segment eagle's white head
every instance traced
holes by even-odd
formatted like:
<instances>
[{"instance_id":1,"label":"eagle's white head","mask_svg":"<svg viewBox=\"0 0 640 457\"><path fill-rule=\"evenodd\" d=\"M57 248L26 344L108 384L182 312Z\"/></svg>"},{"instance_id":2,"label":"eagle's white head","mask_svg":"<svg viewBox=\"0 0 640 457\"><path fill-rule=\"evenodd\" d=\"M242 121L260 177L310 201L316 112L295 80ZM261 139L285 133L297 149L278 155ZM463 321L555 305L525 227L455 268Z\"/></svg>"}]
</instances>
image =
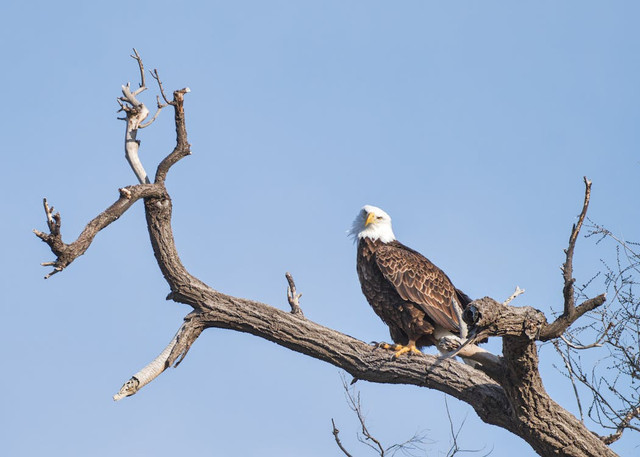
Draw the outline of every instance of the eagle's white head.
<instances>
[{"instance_id":1,"label":"eagle's white head","mask_svg":"<svg viewBox=\"0 0 640 457\"><path fill-rule=\"evenodd\" d=\"M372 240L379 240L384 243L392 242L396 239L392 229L391 220L390 216L384 211L377 207L369 205L365 205L360 211L353 223L352 227L348 234L356 240L363 238L368 238Z\"/></svg>"}]
</instances>

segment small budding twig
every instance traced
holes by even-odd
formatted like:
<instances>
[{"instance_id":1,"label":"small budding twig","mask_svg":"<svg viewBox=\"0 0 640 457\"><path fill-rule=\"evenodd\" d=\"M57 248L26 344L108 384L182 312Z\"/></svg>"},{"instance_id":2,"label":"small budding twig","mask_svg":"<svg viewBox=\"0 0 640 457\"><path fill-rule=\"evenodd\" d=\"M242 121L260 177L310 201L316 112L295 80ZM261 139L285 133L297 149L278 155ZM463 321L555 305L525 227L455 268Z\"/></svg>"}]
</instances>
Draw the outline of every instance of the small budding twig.
<instances>
[{"instance_id":1,"label":"small budding twig","mask_svg":"<svg viewBox=\"0 0 640 457\"><path fill-rule=\"evenodd\" d=\"M303 293L297 293L295 284L291 274L288 272L286 272L285 276L288 282L287 293L288 301L291 307L291 313L303 317L304 315L299 305L299 300Z\"/></svg>"}]
</instances>

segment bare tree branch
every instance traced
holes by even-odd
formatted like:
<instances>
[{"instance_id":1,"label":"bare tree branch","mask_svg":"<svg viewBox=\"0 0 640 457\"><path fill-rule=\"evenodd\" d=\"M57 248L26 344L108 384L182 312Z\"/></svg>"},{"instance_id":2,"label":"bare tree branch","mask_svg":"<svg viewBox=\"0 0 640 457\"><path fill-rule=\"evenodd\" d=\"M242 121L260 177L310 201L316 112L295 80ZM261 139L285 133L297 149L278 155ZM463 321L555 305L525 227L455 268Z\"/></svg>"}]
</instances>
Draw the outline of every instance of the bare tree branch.
<instances>
[{"instance_id":1,"label":"bare tree branch","mask_svg":"<svg viewBox=\"0 0 640 457\"><path fill-rule=\"evenodd\" d=\"M627 428L634 428L637 432L638 428L636 427L631 427L630 424L633 419L640 417L640 405L628 412L619 424L616 430L616 432L610 435L602 438L605 444L610 444L618 440L622 435L623 431Z\"/></svg>"},{"instance_id":2,"label":"bare tree branch","mask_svg":"<svg viewBox=\"0 0 640 457\"><path fill-rule=\"evenodd\" d=\"M139 87L133 94L134 96L138 95L145 90L146 90L145 77L144 67L143 62L139 54L135 48L133 48L134 55L129 56L137 61L139 68L141 81Z\"/></svg>"},{"instance_id":3,"label":"bare tree branch","mask_svg":"<svg viewBox=\"0 0 640 457\"><path fill-rule=\"evenodd\" d=\"M562 268L564 283L563 291L564 303L564 312L552 323L546 326L541 331L540 340L545 341L558 337L563 334L568 327L579 318L586 313L598 307L604 303L606 299L605 293L594 298L587 300L576 308L575 305L575 294L573 272L573 258L575 246L579 233L585 219L590 199L591 189L591 181L584 177L585 189L585 193L582 211L579 216L577 224L573 225L569 241L569 247L565 250L566 258Z\"/></svg>"},{"instance_id":4,"label":"bare tree branch","mask_svg":"<svg viewBox=\"0 0 640 457\"><path fill-rule=\"evenodd\" d=\"M129 83L122 86L123 97L119 100L121 109L126 115L125 148L125 156L136 176L141 184L150 183L146 172L139 158L138 150L141 142L137 139L137 132L140 127L149 114L149 110L144 104L137 100L136 96L147 87L142 86L134 92L131 92ZM144 74L143 70L140 71Z\"/></svg>"},{"instance_id":5,"label":"bare tree branch","mask_svg":"<svg viewBox=\"0 0 640 457\"><path fill-rule=\"evenodd\" d=\"M563 293L564 297L564 314L570 317L573 312L574 306L574 291L573 287L575 280L573 277L573 257L576 241L586 215L590 199L591 188L592 182L584 176L585 192L583 207L581 212L578 218L578 222L572 228L568 247L565 252L566 254L566 260L562 268L564 283Z\"/></svg>"},{"instance_id":6,"label":"bare tree branch","mask_svg":"<svg viewBox=\"0 0 640 457\"><path fill-rule=\"evenodd\" d=\"M336 426L333 418L331 419L332 425L332 432L334 436L334 438L338 446L343 453L348 457L352 457L352 456L344 447L341 442L339 438L339 431Z\"/></svg>"},{"instance_id":7,"label":"bare tree branch","mask_svg":"<svg viewBox=\"0 0 640 457\"><path fill-rule=\"evenodd\" d=\"M187 137L183 97L190 89L174 90L172 102L167 100L156 72L152 72L166 103L173 107L176 136L175 148L158 165L154 184L142 184L122 189L118 200L88 224L75 242L65 245L60 235L61 217L44 203L49 233L35 232L38 237L47 243L56 257L55 262L44 262L58 272L87 250L97 233L119 217L138 199L143 199L148 230L154 255L171 291L166 298L191 306L193 310L166 349L152 362L131 378L117 396L131 395L160 374L170 365L178 363L201 332L207 328L224 328L252 334L344 369L356 379L385 383L410 384L439 390L471 405L482 420L501 427L523 438L541 455L557 455L577 457L598 457L615 455L605 444L572 415L552 400L544 389L538 368L539 363L536 342L557 338L583 314L600 306L605 300L604 294L590 299L575 308L572 265L574 246L588 206L591 183L585 179L585 201L577 224L572 230L563 271L565 282L563 315L549 325L543 313L533 308L502 305L489 298L474 301L465 309L464 318L476 338L495 336L503 338L503 356L495 364L491 377L480 371L451 359L422 354L389 360L387 355L356 339L293 314L259 302L220 293L190 274L181 262L176 248L171 224L172 202L164 183L171 167L191 152ZM134 50L141 74L141 87L134 92L124 85L120 105L127 115L126 149L129 162L137 156L139 145L135 135L149 112L135 97L144 90L144 69L139 54ZM618 418L618 424L629 429L638 413L624 416L603 400L605 413ZM364 439L375 449L385 450L363 424ZM140 183L149 182L143 169L138 169L132 164ZM300 296L290 287L292 297ZM614 383L606 386L616 392ZM615 335L609 335L609 340L615 341ZM626 347L620 339L618 346Z\"/></svg>"},{"instance_id":8,"label":"bare tree branch","mask_svg":"<svg viewBox=\"0 0 640 457\"><path fill-rule=\"evenodd\" d=\"M444 398L446 412L450 427L450 434L452 443L450 448L447 452L446 457L453 457L459 453L475 453L480 452L484 449L465 449L460 447L458 440L460 434L464 426L466 421L466 417L462 421L460 425L456 431L454 424L448 404L446 396ZM486 457L492 453L492 449L484 455L481 457Z\"/></svg>"},{"instance_id":9,"label":"bare tree branch","mask_svg":"<svg viewBox=\"0 0 640 457\"><path fill-rule=\"evenodd\" d=\"M504 306L506 306L507 305L517 297L525 292L525 290L520 288L519 286L516 286L515 290L512 295L507 298L502 304Z\"/></svg>"},{"instance_id":10,"label":"bare tree branch","mask_svg":"<svg viewBox=\"0 0 640 457\"><path fill-rule=\"evenodd\" d=\"M389 455L393 456L400 451L408 455L413 455L413 451L422 451L422 445L425 440L425 436L421 433L417 433L407 440L387 447L383 446L380 440L373 436L368 427L366 421L362 406L360 394L356 389L347 383L345 375L341 374L341 379L348 406L356 415L362 435L357 436L359 441L366 445L378 455L382 457ZM340 442L337 437L337 430L332 420L334 427L333 433L337 443L341 450L346 454L348 454Z\"/></svg>"},{"instance_id":11,"label":"bare tree branch","mask_svg":"<svg viewBox=\"0 0 640 457\"><path fill-rule=\"evenodd\" d=\"M158 356L146 366L130 378L122 387L118 393L113 396L113 400L117 401L125 397L133 395L140 389L152 381L167 368L173 365L177 366L186 355L192 344L198 337L204 329L203 324L198 318L198 314L193 314L186 317L184 322L172 340Z\"/></svg>"},{"instance_id":12,"label":"bare tree branch","mask_svg":"<svg viewBox=\"0 0 640 457\"><path fill-rule=\"evenodd\" d=\"M190 145L187 140L187 133L184 114L184 94L191 92L188 87L173 92L173 100L170 104L174 106L174 113L176 129L176 146L172 152L159 164L156 173L155 182L163 184L170 168L181 159L191 154Z\"/></svg>"},{"instance_id":13,"label":"bare tree branch","mask_svg":"<svg viewBox=\"0 0 640 457\"><path fill-rule=\"evenodd\" d=\"M61 225L61 218L59 212L52 216L53 207L49 208L45 198L44 205L50 234L47 234L34 229L35 235L50 246L57 259L53 262L44 262L42 266L54 266L54 270L44 278L47 279L54 274L61 271L78 257L84 254L91 244L98 232L116 220L123 214L139 199L154 196L158 197L164 195L164 187L150 184L127 187L120 189L120 198L112 205L89 222L75 242L66 245L62 240L60 231Z\"/></svg>"},{"instance_id":14,"label":"bare tree branch","mask_svg":"<svg viewBox=\"0 0 640 457\"><path fill-rule=\"evenodd\" d=\"M570 366L571 380L579 383L587 389L583 391L592 398L588 410L588 417L603 428L615 430L611 435L600 437L607 445L620 438L625 429L640 431L638 412L640 408L640 331L640 302L633 289L638 283L640 257L636 251L629 246L638 244L623 241L605 228L590 221L590 231L585 237L599 236L595 244L609 238L615 242L616 254L615 265L610 265L609 261L601 260L605 268L603 275L597 274L579 289L580 296L586 296L586 288L600 276L608 292L612 290L609 306L597 310L590 323L576 328L568 329L561 339L554 342L566 365ZM593 354L590 358L598 357L597 361L585 367L579 352L591 349ZM561 341L565 348L561 353L558 347ZM583 343L584 340L595 341L588 344Z\"/></svg>"},{"instance_id":15,"label":"bare tree branch","mask_svg":"<svg viewBox=\"0 0 640 457\"><path fill-rule=\"evenodd\" d=\"M148 127L156 120L160 113L162 109L168 106L173 104L173 102L168 100L167 99L163 88L162 83L159 77L157 69L152 70L154 71L150 71L153 78L157 81L160 91L165 103L161 103L159 96L156 96L157 103L157 108L155 113L153 117L147 122L139 126L140 129Z\"/></svg>"},{"instance_id":16,"label":"bare tree branch","mask_svg":"<svg viewBox=\"0 0 640 457\"><path fill-rule=\"evenodd\" d=\"M288 272L286 272L285 276L288 282L287 295L288 301L291 307L291 313L303 317L304 315L299 305L299 300L303 293L297 293L296 287L292 275Z\"/></svg>"},{"instance_id":17,"label":"bare tree branch","mask_svg":"<svg viewBox=\"0 0 640 457\"><path fill-rule=\"evenodd\" d=\"M577 307L575 307L570 317L563 314L556 319L553 323L546 325L540 332L540 341L546 341L558 337L563 334L570 325L585 314L597 308L606 302L606 294L601 294L593 298L586 300Z\"/></svg>"},{"instance_id":18,"label":"bare tree branch","mask_svg":"<svg viewBox=\"0 0 640 457\"><path fill-rule=\"evenodd\" d=\"M367 427L362 409L360 394L358 393L353 394L347 385L343 376L342 382L345 390L348 403L350 408L356 415L360 424L361 432L365 439L361 441L369 446L382 457L385 455L385 450L380 441L371 434Z\"/></svg>"},{"instance_id":19,"label":"bare tree branch","mask_svg":"<svg viewBox=\"0 0 640 457\"><path fill-rule=\"evenodd\" d=\"M609 323L609 324L605 330L597 339L596 341L590 344L586 345L577 345L571 342L563 335L560 336L560 339L565 342L566 345L574 349L579 350L583 350L590 349L596 347L602 347L602 342L606 337L609 330L613 327L613 323Z\"/></svg>"},{"instance_id":20,"label":"bare tree branch","mask_svg":"<svg viewBox=\"0 0 640 457\"><path fill-rule=\"evenodd\" d=\"M564 363L567 373L566 375L568 376L571 382L574 393L579 411L580 416L580 420L584 423L584 417L582 405L575 378L574 371L572 366L570 357L563 354L556 339L552 343L558 353L561 357Z\"/></svg>"},{"instance_id":21,"label":"bare tree branch","mask_svg":"<svg viewBox=\"0 0 640 457\"><path fill-rule=\"evenodd\" d=\"M163 86L159 76L158 70L154 68L154 70L150 72L153 78L156 80L163 99L166 102L161 106L165 107L173 104L173 101L168 100L165 94ZM160 104L158 100L158 104L160 107Z\"/></svg>"}]
</instances>

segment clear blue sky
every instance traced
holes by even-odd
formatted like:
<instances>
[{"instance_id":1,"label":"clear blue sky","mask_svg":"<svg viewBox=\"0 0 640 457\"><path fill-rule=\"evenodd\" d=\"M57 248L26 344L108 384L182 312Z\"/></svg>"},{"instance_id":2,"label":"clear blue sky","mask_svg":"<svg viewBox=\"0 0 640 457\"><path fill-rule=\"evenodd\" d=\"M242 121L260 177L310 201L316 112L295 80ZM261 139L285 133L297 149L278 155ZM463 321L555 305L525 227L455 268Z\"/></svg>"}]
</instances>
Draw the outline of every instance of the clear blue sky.
<instances>
[{"instance_id":1,"label":"clear blue sky","mask_svg":"<svg viewBox=\"0 0 640 457\"><path fill-rule=\"evenodd\" d=\"M73 241L85 223L117 199L117 188L136 182L123 153L124 124L115 118L120 84L138 81L138 69L129 55L136 46L148 68L158 68L167 90L190 86L185 108L193 154L172 169L167 184L174 201L174 230L183 262L190 271L218 290L286 308L284 271L292 272L303 295L302 306L308 318L366 341L387 339L389 334L362 297L355 271L355 248L345 234L360 206L373 203L391 214L398 239L426 254L471 296L507 297L518 284L528 291L517 301L548 311L561 308L561 265L570 227L581 207L584 174L594 181L590 216L627 239L640 240L638 127L640 104L639 7L636 2L548 1L530 2L326 1L146 2L8 2L0 5L3 97L2 237L4 241L0 335L5 354L0 386L4 394L0 425L0 454L15 456L171 456L175 455L312 456L340 455L331 435L330 418L336 418L345 445L356 455L368 455L355 438L356 423L344 400L338 369L251 336L211 328L202 335L178 370L169 370L135 396L114 404L111 398L124 381L158 354L171 338L190 308L163 299L169 291L153 259L140 204L98 236L88 252L64 272L44 282L41 263L53 257L30 229L46 229L40 201L45 195L62 213L64 240ZM371 430L387 444L403 440L418 430L429 430L431 457L448 448L448 426L442 393L411 387L360 383ZM528 445L504 431L480 422L471 408L452 399L448 402L457 426L466 417L462 446L493 449L493 457L534 454ZM165 111L154 127L141 132L143 162L150 171L173 147L172 113ZM544 383L556 401L576 411L570 385L554 371L552 350L542 349ZM604 253L589 240L578 241L575 270L579 281L592 277ZM635 455L638 434L613 447L621 455Z\"/></svg>"}]
</instances>

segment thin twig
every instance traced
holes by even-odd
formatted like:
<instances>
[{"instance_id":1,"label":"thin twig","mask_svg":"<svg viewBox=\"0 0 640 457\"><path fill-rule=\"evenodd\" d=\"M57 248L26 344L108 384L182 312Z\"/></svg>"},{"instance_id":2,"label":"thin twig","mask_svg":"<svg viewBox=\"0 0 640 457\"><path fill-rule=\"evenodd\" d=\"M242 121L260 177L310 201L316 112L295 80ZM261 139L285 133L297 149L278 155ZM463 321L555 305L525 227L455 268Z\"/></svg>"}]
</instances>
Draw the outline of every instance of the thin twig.
<instances>
[{"instance_id":1,"label":"thin twig","mask_svg":"<svg viewBox=\"0 0 640 457\"><path fill-rule=\"evenodd\" d=\"M139 67L140 73L141 82L139 88L132 94L136 96L145 90L146 90L145 77L144 67L143 62L140 56L135 48L133 48L134 54L136 55L131 55L131 57L135 59L137 62Z\"/></svg>"},{"instance_id":2,"label":"thin twig","mask_svg":"<svg viewBox=\"0 0 640 457\"><path fill-rule=\"evenodd\" d=\"M346 450L342 444L340 439L339 438L339 431L336 426L333 417L331 420L333 429L332 432L334 436L334 438L338 446L344 454L348 457L352 457L352 455Z\"/></svg>"},{"instance_id":3,"label":"thin twig","mask_svg":"<svg viewBox=\"0 0 640 457\"><path fill-rule=\"evenodd\" d=\"M464 449L459 446L458 442L458 438L466 422L466 416L462 421L456 432L448 404L446 395L444 398L446 411L450 427L450 432L451 436L452 444L449 450L446 455L448 457L454 457L458 452L463 453L473 453L482 451L484 449ZM487 453L482 457L485 457L491 454L493 449Z\"/></svg>"},{"instance_id":4,"label":"thin twig","mask_svg":"<svg viewBox=\"0 0 640 457\"><path fill-rule=\"evenodd\" d=\"M453 457L460 450L458 446L457 439L458 435L462 428L462 425L458 430L458 432L455 431L449 408L448 405L447 398L445 395L444 399L445 403L445 407L450 428L450 432L452 441L452 445L447 453L447 457Z\"/></svg>"},{"instance_id":5,"label":"thin twig","mask_svg":"<svg viewBox=\"0 0 640 457\"><path fill-rule=\"evenodd\" d=\"M172 105L174 102L171 101L166 97L162 83L160 79L159 74L157 69L154 69L154 70L150 72L152 76L157 82L162 96L166 104L162 106ZM159 105L159 100L158 103Z\"/></svg>"},{"instance_id":6,"label":"thin twig","mask_svg":"<svg viewBox=\"0 0 640 457\"><path fill-rule=\"evenodd\" d=\"M563 354L556 339L552 343L561 357L564 363L568 373L568 376L571 382L579 411L580 416L580 420L584 423L584 416L581 402L579 394L575 380L574 371L571 363L569 358Z\"/></svg>"},{"instance_id":7,"label":"thin twig","mask_svg":"<svg viewBox=\"0 0 640 457\"><path fill-rule=\"evenodd\" d=\"M621 437L623 432L626 428L630 428L630 422L635 418L640 417L640 406L638 406L630 410L622 420L618 426L616 432L608 436L601 438L605 444L610 444L616 441Z\"/></svg>"},{"instance_id":8,"label":"thin twig","mask_svg":"<svg viewBox=\"0 0 640 457\"><path fill-rule=\"evenodd\" d=\"M588 345L577 345L571 342L563 335L559 336L565 342L567 346L577 350L584 350L596 347L601 347L603 346L602 342L611 328L612 328L614 323L610 322L603 333L598 338L595 342Z\"/></svg>"},{"instance_id":9,"label":"thin twig","mask_svg":"<svg viewBox=\"0 0 640 457\"><path fill-rule=\"evenodd\" d=\"M165 94L163 86L161 81L159 77L158 70L154 69L153 71L150 71L150 73L157 82L159 87L160 92L165 102L161 104L159 96L156 96L157 108L155 113L151 119L147 122L139 126L140 129L145 128L149 126L156 120L160 113L162 109L170 105L174 105L174 102L168 100Z\"/></svg>"},{"instance_id":10,"label":"thin twig","mask_svg":"<svg viewBox=\"0 0 640 457\"><path fill-rule=\"evenodd\" d=\"M362 433L366 440L358 439L362 442L367 445L375 451L382 457L385 457L385 450L380 441L373 436L369 431L366 425L364 414L362 410L361 402L359 393L354 394L347 384L346 379L342 374L341 379L349 407L356 415L360 424ZM369 441L375 444L375 446L368 442Z\"/></svg>"},{"instance_id":11,"label":"thin twig","mask_svg":"<svg viewBox=\"0 0 640 457\"><path fill-rule=\"evenodd\" d=\"M141 129L145 128L149 126L156 120L162 109L162 108L167 105L161 106L158 102L158 106L156 111L152 118L147 122L143 124L140 124L139 127Z\"/></svg>"}]
</instances>

